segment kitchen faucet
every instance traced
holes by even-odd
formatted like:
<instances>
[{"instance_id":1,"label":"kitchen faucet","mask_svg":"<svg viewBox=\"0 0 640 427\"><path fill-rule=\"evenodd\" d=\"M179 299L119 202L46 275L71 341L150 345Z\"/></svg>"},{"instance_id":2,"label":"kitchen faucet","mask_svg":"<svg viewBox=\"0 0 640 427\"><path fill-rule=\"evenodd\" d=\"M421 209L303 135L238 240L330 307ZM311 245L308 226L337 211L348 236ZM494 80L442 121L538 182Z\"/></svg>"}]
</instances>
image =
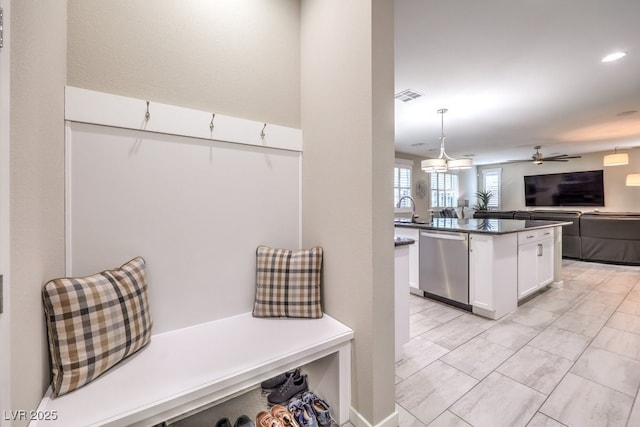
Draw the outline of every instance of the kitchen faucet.
<instances>
[{"instance_id":1,"label":"kitchen faucet","mask_svg":"<svg viewBox=\"0 0 640 427\"><path fill-rule=\"evenodd\" d=\"M401 207L401 203L404 199L408 199L411 201L412 209L412 213L411 222L415 222L418 217L415 213L416 206L415 203L414 199L410 196L402 196L399 200L397 204L398 209L399 208Z\"/></svg>"}]
</instances>

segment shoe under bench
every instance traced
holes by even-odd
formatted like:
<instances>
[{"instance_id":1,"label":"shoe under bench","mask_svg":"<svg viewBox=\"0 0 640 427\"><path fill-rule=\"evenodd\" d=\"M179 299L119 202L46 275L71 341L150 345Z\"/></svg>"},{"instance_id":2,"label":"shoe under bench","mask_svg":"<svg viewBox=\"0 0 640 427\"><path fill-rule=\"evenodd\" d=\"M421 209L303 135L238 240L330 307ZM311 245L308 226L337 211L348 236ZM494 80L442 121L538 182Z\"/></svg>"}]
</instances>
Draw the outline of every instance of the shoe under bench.
<instances>
[{"instance_id":1,"label":"shoe under bench","mask_svg":"<svg viewBox=\"0 0 640 427\"><path fill-rule=\"evenodd\" d=\"M326 314L321 319L268 319L254 318L250 312L214 321L155 335L147 347L84 387L54 399L49 388L38 408L36 415L49 420L33 420L29 426L151 426L203 410L242 395L258 387L261 381L297 367L303 367L315 392L323 397L331 406L332 415L340 425L348 421L350 404L351 352L352 330Z\"/></svg>"}]
</instances>

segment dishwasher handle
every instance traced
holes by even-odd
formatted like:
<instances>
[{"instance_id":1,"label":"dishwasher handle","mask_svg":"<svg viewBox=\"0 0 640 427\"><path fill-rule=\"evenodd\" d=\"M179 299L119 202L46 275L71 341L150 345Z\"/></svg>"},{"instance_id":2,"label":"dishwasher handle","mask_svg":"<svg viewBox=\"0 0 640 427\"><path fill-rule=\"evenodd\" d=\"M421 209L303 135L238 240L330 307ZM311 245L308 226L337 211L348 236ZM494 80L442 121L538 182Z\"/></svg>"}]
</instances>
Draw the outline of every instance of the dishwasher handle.
<instances>
[{"instance_id":1,"label":"dishwasher handle","mask_svg":"<svg viewBox=\"0 0 640 427\"><path fill-rule=\"evenodd\" d=\"M467 235L463 233L437 233L421 232L421 237L425 237L437 239L446 240L464 241L467 239Z\"/></svg>"}]
</instances>

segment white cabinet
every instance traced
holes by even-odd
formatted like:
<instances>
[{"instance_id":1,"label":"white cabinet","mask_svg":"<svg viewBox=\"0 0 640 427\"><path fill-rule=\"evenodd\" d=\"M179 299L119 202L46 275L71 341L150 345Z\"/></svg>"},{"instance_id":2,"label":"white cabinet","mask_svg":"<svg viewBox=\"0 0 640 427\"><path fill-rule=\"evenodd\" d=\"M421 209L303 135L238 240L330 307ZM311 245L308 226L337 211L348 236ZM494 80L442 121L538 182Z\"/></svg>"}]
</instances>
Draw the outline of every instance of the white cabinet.
<instances>
[{"instance_id":1,"label":"white cabinet","mask_svg":"<svg viewBox=\"0 0 640 427\"><path fill-rule=\"evenodd\" d=\"M525 243L519 243L518 248L518 300L534 292L538 289L537 272L537 243L534 241L530 241Z\"/></svg>"},{"instance_id":2,"label":"white cabinet","mask_svg":"<svg viewBox=\"0 0 640 427\"><path fill-rule=\"evenodd\" d=\"M473 312L482 316L497 319L517 309L517 292L515 284L518 278L517 261L517 253L518 245L516 235L512 233L500 235L482 234L471 233L469 239L469 297Z\"/></svg>"},{"instance_id":3,"label":"white cabinet","mask_svg":"<svg viewBox=\"0 0 640 427\"><path fill-rule=\"evenodd\" d=\"M412 245L395 246L395 361L397 362L403 358L403 346L408 343L410 338L409 303L409 294L408 290L410 258L410 251L412 246L417 246L417 242Z\"/></svg>"},{"instance_id":4,"label":"white cabinet","mask_svg":"<svg viewBox=\"0 0 640 427\"><path fill-rule=\"evenodd\" d=\"M552 228L518 232L518 299L522 299L532 294L553 281L554 273L554 233Z\"/></svg>"},{"instance_id":5,"label":"white cabinet","mask_svg":"<svg viewBox=\"0 0 640 427\"><path fill-rule=\"evenodd\" d=\"M409 238L415 240L414 244L409 246L409 289L411 292L419 295L423 295L423 292L419 290L419 234L420 230L417 228L395 227L395 236Z\"/></svg>"},{"instance_id":6,"label":"white cabinet","mask_svg":"<svg viewBox=\"0 0 640 427\"><path fill-rule=\"evenodd\" d=\"M539 251L538 257L537 270L539 286L542 287L547 285L553 281L554 275L554 252L553 229L549 229L544 232L545 236L538 244Z\"/></svg>"}]
</instances>

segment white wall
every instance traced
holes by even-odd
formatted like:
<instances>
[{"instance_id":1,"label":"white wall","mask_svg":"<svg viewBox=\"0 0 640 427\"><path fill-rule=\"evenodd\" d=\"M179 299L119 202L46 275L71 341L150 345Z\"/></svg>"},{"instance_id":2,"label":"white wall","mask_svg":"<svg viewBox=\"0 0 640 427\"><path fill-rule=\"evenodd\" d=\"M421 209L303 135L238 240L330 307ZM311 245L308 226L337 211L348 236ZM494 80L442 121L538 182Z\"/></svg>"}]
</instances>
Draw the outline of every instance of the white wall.
<instances>
[{"instance_id":1,"label":"white wall","mask_svg":"<svg viewBox=\"0 0 640 427\"><path fill-rule=\"evenodd\" d=\"M341 0L304 0L302 4L301 27L302 63L302 127L304 134L303 173L303 245L321 244L325 249L325 301L328 312L355 330L354 364L352 372L352 405L362 418L352 416L351 421L359 426L362 422L375 425L394 416L393 271L394 266L393 237L393 2L378 0L359 0L345 2Z\"/></svg>"},{"instance_id":2,"label":"white wall","mask_svg":"<svg viewBox=\"0 0 640 427\"><path fill-rule=\"evenodd\" d=\"M502 210L519 210L534 209L525 207L524 192L524 175L530 175L604 169L605 208L597 208L602 211L614 211L619 212L623 211L640 212L640 187L625 187L625 176L630 173L640 173L640 149L628 150L630 161L629 165L610 167L603 167L603 156L611 152L604 152L583 154L581 159L573 159L567 162L546 162L540 165L529 163L486 165L478 167L478 175L480 176L483 169L498 167L502 168ZM563 209L572 209L586 211L592 211L595 207L571 207ZM554 209L552 208L537 208L541 209Z\"/></svg>"},{"instance_id":3,"label":"white wall","mask_svg":"<svg viewBox=\"0 0 640 427\"><path fill-rule=\"evenodd\" d=\"M11 254L11 385L12 399L8 409L35 409L48 383L48 362L46 340L41 304L41 287L47 280L64 275L64 88L66 73L66 6L63 0L43 1L11 1L11 166L10 176Z\"/></svg>"},{"instance_id":4,"label":"white wall","mask_svg":"<svg viewBox=\"0 0 640 427\"><path fill-rule=\"evenodd\" d=\"M300 242L300 174L301 152L214 141L82 123L69 123L67 127L68 190L67 219L67 262L72 276L82 276L118 266L137 256L144 256L148 267L149 301L155 334L252 311L255 292L255 250L260 245L297 249ZM120 114L125 119L136 116L123 107ZM162 114L157 107L152 119ZM206 120L201 124L208 130Z\"/></svg>"}]
</instances>

